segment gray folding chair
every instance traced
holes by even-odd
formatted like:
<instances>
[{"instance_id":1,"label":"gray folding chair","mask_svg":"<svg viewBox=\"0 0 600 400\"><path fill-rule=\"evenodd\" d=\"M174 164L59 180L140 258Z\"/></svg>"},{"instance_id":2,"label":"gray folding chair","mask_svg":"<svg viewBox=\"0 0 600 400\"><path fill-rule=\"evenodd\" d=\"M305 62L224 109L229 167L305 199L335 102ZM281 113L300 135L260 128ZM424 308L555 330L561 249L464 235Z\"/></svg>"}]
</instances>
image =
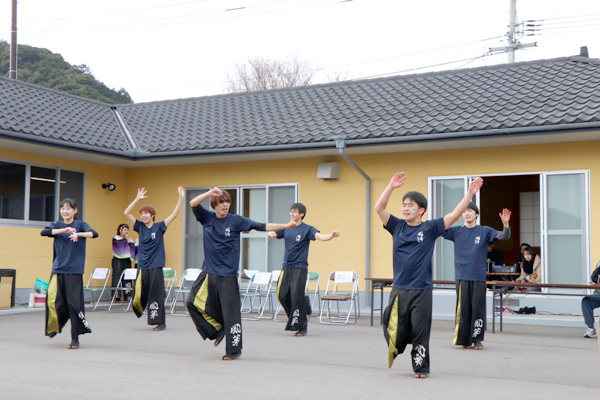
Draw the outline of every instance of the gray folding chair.
<instances>
[{"instance_id":1,"label":"gray folding chair","mask_svg":"<svg viewBox=\"0 0 600 400\"><path fill-rule=\"evenodd\" d=\"M271 298L272 277L272 273L268 272L259 272L254 275L248 289L241 293L242 302L241 303L241 310L242 314L250 314L251 318L243 318L241 319L260 320L263 316L267 303L270 303L271 310L273 309L272 296ZM255 310L255 302L257 298L259 302L257 307ZM246 299L248 301L249 305L245 308Z\"/></svg>"},{"instance_id":2,"label":"gray folding chair","mask_svg":"<svg viewBox=\"0 0 600 400\"><path fill-rule=\"evenodd\" d=\"M166 292L165 299L165 307L167 304L172 291L177 275L176 271L172 268L163 268L163 273L165 284L165 294Z\"/></svg>"},{"instance_id":3,"label":"gray folding chair","mask_svg":"<svg viewBox=\"0 0 600 400\"><path fill-rule=\"evenodd\" d=\"M359 275L352 271L337 271L330 274L325 293L321 298L323 304L322 305L319 318L319 322L323 324L339 325L354 324L360 316L360 306L358 296L358 291ZM347 311L340 311L340 302L347 302L348 306ZM331 313L331 302L335 302L337 307L337 314ZM349 319L354 309L354 315L352 320ZM328 319L324 321L324 316Z\"/></svg>"},{"instance_id":4,"label":"gray folding chair","mask_svg":"<svg viewBox=\"0 0 600 400\"><path fill-rule=\"evenodd\" d=\"M176 309L177 303L180 297L182 302L185 309L185 314L189 316L189 313L185 307L186 298L190 291L192 286L200 274L202 269L194 268L187 268L183 273L178 287L173 290L173 300L171 304L171 315L183 316L181 314L177 314Z\"/></svg>"},{"instance_id":5,"label":"gray folding chair","mask_svg":"<svg viewBox=\"0 0 600 400\"><path fill-rule=\"evenodd\" d=\"M110 275L110 268L95 268L89 278L86 286L84 289L84 297L86 293L91 293L93 307L92 312L96 309L101 299L103 294L107 287ZM97 301L94 298L94 293L100 292Z\"/></svg>"},{"instance_id":6,"label":"gray folding chair","mask_svg":"<svg viewBox=\"0 0 600 400\"><path fill-rule=\"evenodd\" d=\"M129 300L127 303L123 302L121 307L123 308L122 312L126 312L130 309L133 299L133 290L137 276L137 269L133 268L128 268L123 270L119 279L117 286L113 290L115 291L112 297L108 310L110 312L117 296L124 300L126 294L129 295Z\"/></svg>"}]
</instances>

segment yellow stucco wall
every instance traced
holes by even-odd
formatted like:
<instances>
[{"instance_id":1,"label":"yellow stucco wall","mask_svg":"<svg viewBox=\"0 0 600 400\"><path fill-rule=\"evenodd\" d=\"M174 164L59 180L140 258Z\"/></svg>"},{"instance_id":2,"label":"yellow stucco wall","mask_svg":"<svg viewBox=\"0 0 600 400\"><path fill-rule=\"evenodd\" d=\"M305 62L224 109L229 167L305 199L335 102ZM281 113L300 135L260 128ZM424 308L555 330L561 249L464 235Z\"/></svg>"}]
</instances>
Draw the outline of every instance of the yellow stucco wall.
<instances>
[{"instance_id":1,"label":"yellow stucco wall","mask_svg":"<svg viewBox=\"0 0 600 400\"><path fill-rule=\"evenodd\" d=\"M100 233L100 238L88 241L87 252L86 273L99 266L109 266L112 255L110 241L118 224L124 221L122 211L135 197L137 187L145 186L148 191L148 202L158 210L157 220L163 220L173 209L177 200L177 186L181 185L187 188L299 182L299 200L308 207L306 222L317 227L325 234L339 228L341 237L330 242L314 242L311 246L309 261L311 270L319 271L324 275L335 270L355 270L365 277L365 179L340 157L249 162L127 169L0 150L0 159L15 159L86 171L86 221ZM518 146L424 152L351 156L353 160L372 178L372 207L395 171L406 171L408 178L403 188L393 195L388 208L393 214L401 215L401 195L408 190L418 190L428 195L428 177L435 176L473 175L524 173L564 170L590 170L592 261L600 258L600 248L593 240L600 232L600 221L595 200L600 199L600 181L596 172L600 170L600 141L589 142ZM3 244L0 253L3 268L17 268L17 287L30 287L35 277L47 278L50 272L52 252L52 241L39 235L39 229L15 227L0 227L0 239ZM381 226L377 215L373 210L371 226L371 276L392 277L391 237ZM165 238L167 265L180 271L182 264L182 215L170 225ZM340 161L340 181L325 181L315 178L320 161ZM117 191L111 192L101 189L101 183L109 181L117 184Z\"/></svg>"}]
</instances>

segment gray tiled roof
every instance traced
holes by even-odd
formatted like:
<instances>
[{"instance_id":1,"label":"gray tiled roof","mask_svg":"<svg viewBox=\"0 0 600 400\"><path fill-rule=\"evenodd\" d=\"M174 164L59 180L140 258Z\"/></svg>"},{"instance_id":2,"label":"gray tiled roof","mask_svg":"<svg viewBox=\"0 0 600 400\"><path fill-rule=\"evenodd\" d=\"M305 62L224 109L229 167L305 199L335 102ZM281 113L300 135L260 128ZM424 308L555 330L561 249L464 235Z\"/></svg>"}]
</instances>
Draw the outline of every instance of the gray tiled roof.
<instances>
[{"instance_id":1,"label":"gray tiled roof","mask_svg":"<svg viewBox=\"0 0 600 400\"><path fill-rule=\"evenodd\" d=\"M129 130L146 155L187 154L282 149L326 145L331 146L333 135L345 134L349 144L367 144L371 141L383 142L399 138L421 138L425 135L464 134L515 133L552 126L560 126L566 130L600 122L600 59L572 57L416 75L334 83L304 87L117 106ZM60 95L54 92L49 96L22 94L45 90L28 85L10 96L18 102L16 109L36 108L38 117L31 121L31 112L14 112L17 119L8 125L24 124L26 133L45 137L53 133L58 139L73 140L76 132L86 132L90 129L110 139L108 144L92 135L85 143L122 150L124 142L115 121L110 122L108 106L68 96L75 104L62 106L49 116L53 124L43 121L49 102L54 104ZM7 130L4 116L0 114L0 129ZM7 79L1 79L0 90L4 92ZM73 122L74 114L80 117Z\"/></svg>"},{"instance_id":2,"label":"gray tiled roof","mask_svg":"<svg viewBox=\"0 0 600 400\"><path fill-rule=\"evenodd\" d=\"M126 151L129 146L115 119L114 113L109 105L58 92L33 85L5 78L0 78L0 135L55 144L62 144L91 150L95 149L107 151Z\"/></svg>"}]
</instances>

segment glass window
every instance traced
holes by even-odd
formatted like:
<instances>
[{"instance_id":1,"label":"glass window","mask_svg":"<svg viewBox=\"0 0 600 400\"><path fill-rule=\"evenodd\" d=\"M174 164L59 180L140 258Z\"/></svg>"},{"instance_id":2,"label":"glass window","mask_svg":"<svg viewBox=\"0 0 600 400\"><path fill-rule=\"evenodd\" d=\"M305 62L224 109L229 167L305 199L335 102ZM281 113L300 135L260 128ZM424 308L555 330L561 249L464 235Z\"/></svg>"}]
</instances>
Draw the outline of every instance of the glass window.
<instances>
[{"instance_id":1,"label":"glass window","mask_svg":"<svg viewBox=\"0 0 600 400\"><path fill-rule=\"evenodd\" d=\"M32 166L30 178L30 189L29 220L34 221L53 221L55 216L55 206L56 170Z\"/></svg>"},{"instance_id":2,"label":"glass window","mask_svg":"<svg viewBox=\"0 0 600 400\"><path fill-rule=\"evenodd\" d=\"M20 220L24 219L25 201L25 190L26 166L4 162L0 162L0 217L4 219L15 219Z\"/></svg>"},{"instance_id":3,"label":"glass window","mask_svg":"<svg viewBox=\"0 0 600 400\"><path fill-rule=\"evenodd\" d=\"M0 218L4 219L21 221L26 224L30 222L37 222L42 223L59 219L58 204L60 199L68 197L73 198L78 204L78 212L77 219L83 219L84 173L65 170L57 168L5 162L0 162ZM57 177L59 177L60 184L57 184Z\"/></svg>"}]
</instances>

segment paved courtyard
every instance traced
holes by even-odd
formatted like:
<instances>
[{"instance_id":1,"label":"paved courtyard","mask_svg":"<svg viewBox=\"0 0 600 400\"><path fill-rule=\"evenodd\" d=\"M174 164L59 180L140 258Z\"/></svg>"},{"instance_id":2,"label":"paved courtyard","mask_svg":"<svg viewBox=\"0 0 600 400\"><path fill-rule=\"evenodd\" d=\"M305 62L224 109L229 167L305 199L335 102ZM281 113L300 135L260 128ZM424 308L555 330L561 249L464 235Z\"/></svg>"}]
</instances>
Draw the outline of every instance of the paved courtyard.
<instances>
[{"instance_id":1,"label":"paved courtyard","mask_svg":"<svg viewBox=\"0 0 600 400\"><path fill-rule=\"evenodd\" d=\"M62 333L51 340L43 335L44 312L34 312L0 315L0 399L206 399L229 398L266 399L367 399L373 398L440 399L583 399L597 397L600 386L600 357L597 340L583 338L584 328L556 327L506 324L502 333L486 332L485 351L465 350L452 345L453 322L434 320L430 347L432 370L427 380L413 379L408 352L398 356L392 368L388 370L386 346L380 326L370 327L368 317L362 317L356 325L340 326L320 325L315 317L309 322L309 336L297 338L283 331L284 323L270 320L243 321L244 347L242 359L234 361L220 361L225 347L215 348L211 342L201 340L189 318L167 316L167 331L152 332L144 318L138 320L133 313L109 313L104 309L86 313L93 332L80 338L81 349L67 350L70 339L70 322Z\"/></svg>"}]
</instances>

